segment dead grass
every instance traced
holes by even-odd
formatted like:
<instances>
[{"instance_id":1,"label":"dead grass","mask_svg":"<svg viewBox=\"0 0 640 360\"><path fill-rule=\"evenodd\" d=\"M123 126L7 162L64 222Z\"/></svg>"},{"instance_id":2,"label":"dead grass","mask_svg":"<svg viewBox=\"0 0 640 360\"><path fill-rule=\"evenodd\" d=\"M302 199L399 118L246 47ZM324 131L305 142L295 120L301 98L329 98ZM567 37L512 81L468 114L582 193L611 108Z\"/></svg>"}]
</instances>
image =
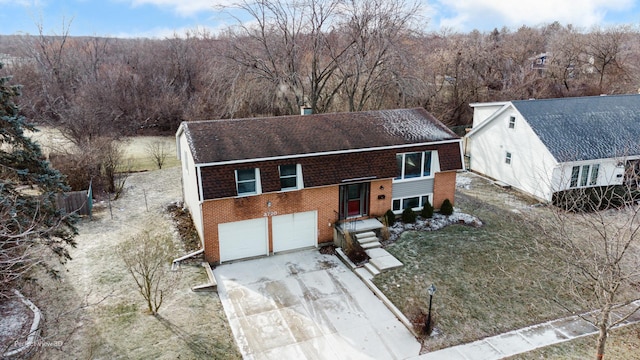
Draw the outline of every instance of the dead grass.
<instances>
[{"instance_id":1,"label":"dead grass","mask_svg":"<svg viewBox=\"0 0 640 360\"><path fill-rule=\"evenodd\" d=\"M159 142L163 143L168 154L163 168L168 168L178 166L180 162L177 158L176 153L176 145L174 136L139 136L137 137L124 138L121 142L124 148L126 154L126 158L130 160L131 170L136 172L156 170L157 166L152 158L147 151L147 146L155 142ZM71 151L74 147L72 143L61 134L59 130L46 126L38 127L38 131L29 135L41 145L44 154L47 155L52 152L60 152Z\"/></svg>"},{"instance_id":2,"label":"dead grass","mask_svg":"<svg viewBox=\"0 0 640 360\"><path fill-rule=\"evenodd\" d=\"M36 357L42 359L92 358L126 359L130 358L179 359L199 359L203 358L232 359L240 358L220 301L216 293L196 293L190 290L192 286L208 282L204 269L195 265L185 265L180 272L171 274L169 281L173 284L157 317L146 314L143 298L136 292L135 285L114 250L119 243L149 226L172 234L181 251L175 257L185 254L169 215L165 210L168 204L180 198L179 168L174 168L134 174L128 180L123 198L112 203L113 218L105 203L97 204L98 210L92 221L85 219L79 226L78 247L70 252L74 259L67 264L62 281L58 282L41 275L37 284L25 290L33 301L43 310L45 318L43 333L44 342L63 346L40 347ZM145 193L149 209L145 203Z\"/></svg>"},{"instance_id":3,"label":"dead grass","mask_svg":"<svg viewBox=\"0 0 640 360\"><path fill-rule=\"evenodd\" d=\"M481 228L453 225L438 231L428 232L404 232L400 239L386 249L404 263L403 267L377 276L374 281L387 297L410 318L427 313L429 297L426 289L432 282L438 288L433 301L433 311L436 315L434 335L424 341L424 351L430 351L475 340L532 324L567 315L564 310L545 298L544 294L556 294L561 298L567 298L560 283L546 277L544 272L537 264L538 257L546 257L543 253L532 252L528 243L536 230L525 224L518 212L533 211L529 204L529 200L508 192L505 198L489 202L460 191L456 197L456 207L467 213L478 216L485 225ZM479 192L485 197L487 188Z\"/></svg>"},{"instance_id":4,"label":"dead grass","mask_svg":"<svg viewBox=\"0 0 640 360\"><path fill-rule=\"evenodd\" d=\"M129 138L123 142L127 156L131 161L133 171L144 171L158 169L153 158L147 151L147 146L156 142L164 144L167 155L163 168L168 168L178 166L180 163L176 155L176 148L175 137L171 136L142 136L134 138Z\"/></svg>"}]
</instances>

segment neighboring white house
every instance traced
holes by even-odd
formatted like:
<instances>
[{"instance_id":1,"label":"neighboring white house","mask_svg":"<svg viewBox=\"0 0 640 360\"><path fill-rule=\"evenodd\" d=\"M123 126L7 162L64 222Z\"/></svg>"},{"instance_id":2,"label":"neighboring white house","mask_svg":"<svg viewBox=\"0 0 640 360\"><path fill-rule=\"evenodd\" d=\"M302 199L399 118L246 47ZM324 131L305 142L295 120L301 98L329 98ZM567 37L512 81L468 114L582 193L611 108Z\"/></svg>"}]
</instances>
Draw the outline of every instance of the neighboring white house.
<instances>
[{"instance_id":1,"label":"neighboring white house","mask_svg":"<svg viewBox=\"0 0 640 360\"><path fill-rule=\"evenodd\" d=\"M469 169L509 185L542 200L550 201L554 192L575 188L623 184L626 172L632 174L640 161L640 95L613 95L588 97L514 101L470 104L474 111L472 130L466 136L465 154L469 161Z\"/></svg>"}]
</instances>

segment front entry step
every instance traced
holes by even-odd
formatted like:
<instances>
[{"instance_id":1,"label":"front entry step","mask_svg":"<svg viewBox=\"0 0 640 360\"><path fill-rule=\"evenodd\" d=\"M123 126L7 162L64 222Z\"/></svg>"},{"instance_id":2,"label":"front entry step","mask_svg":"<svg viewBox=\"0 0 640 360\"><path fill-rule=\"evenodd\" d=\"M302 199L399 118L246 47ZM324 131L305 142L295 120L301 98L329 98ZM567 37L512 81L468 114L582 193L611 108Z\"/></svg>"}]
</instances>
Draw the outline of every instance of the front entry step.
<instances>
[{"instance_id":1,"label":"front entry step","mask_svg":"<svg viewBox=\"0 0 640 360\"><path fill-rule=\"evenodd\" d=\"M372 241L377 241L377 236L375 232L371 231L366 231L368 232L359 233L355 234L355 238L357 239L360 244Z\"/></svg>"},{"instance_id":2,"label":"front entry step","mask_svg":"<svg viewBox=\"0 0 640 360\"><path fill-rule=\"evenodd\" d=\"M380 248L382 246L380 242L376 240L377 241L373 241L365 243L361 243L361 247L365 250L376 248Z\"/></svg>"},{"instance_id":3,"label":"front entry step","mask_svg":"<svg viewBox=\"0 0 640 360\"><path fill-rule=\"evenodd\" d=\"M356 240L361 246L365 250L369 249L378 248L382 246L375 232L371 231L366 232L358 233L354 235Z\"/></svg>"}]
</instances>

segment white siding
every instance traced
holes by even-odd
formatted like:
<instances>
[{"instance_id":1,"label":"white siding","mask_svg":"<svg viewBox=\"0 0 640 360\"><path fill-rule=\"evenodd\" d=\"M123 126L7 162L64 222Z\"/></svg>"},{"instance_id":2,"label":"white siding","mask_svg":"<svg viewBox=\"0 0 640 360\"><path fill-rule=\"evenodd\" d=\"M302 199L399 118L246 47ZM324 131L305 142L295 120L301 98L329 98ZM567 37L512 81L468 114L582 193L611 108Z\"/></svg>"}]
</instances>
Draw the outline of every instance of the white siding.
<instances>
[{"instance_id":1,"label":"white siding","mask_svg":"<svg viewBox=\"0 0 640 360\"><path fill-rule=\"evenodd\" d=\"M492 115L503 107L507 103L492 103L488 104L472 104L474 113L473 116L473 122L472 126L475 128L476 127L487 119Z\"/></svg>"},{"instance_id":2,"label":"white siding","mask_svg":"<svg viewBox=\"0 0 640 360\"><path fill-rule=\"evenodd\" d=\"M177 139L177 154L181 162L182 183L183 197L185 206L189 209L196 229L201 239L203 239L203 226L201 206L201 202L199 198L198 181L199 174L197 172L191 152L188 143L183 133Z\"/></svg>"},{"instance_id":3,"label":"white siding","mask_svg":"<svg viewBox=\"0 0 640 360\"><path fill-rule=\"evenodd\" d=\"M514 108L511 107L498 115L476 131L469 134L467 147L470 155L470 169L510 185L541 199L551 200L552 192L551 178L557 165L556 161L523 118ZM509 120L511 116L515 116L515 128L509 128ZM506 152L511 153L511 164L506 164Z\"/></svg>"},{"instance_id":4,"label":"white siding","mask_svg":"<svg viewBox=\"0 0 640 360\"><path fill-rule=\"evenodd\" d=\"M554 191L560 191L570 189L572 170L574 166L578 166L582 167L586 165L592 166L596 164L599 166L597 182L594 186L590 184L590 178L588 178L588 184L586 187L597 186L619 185L623 184L624 178L624 159L598 159L594 160L563 163L559 165L554 173L553 184ZM584 187L579 184L577 187Z\"/></svg>"}]
</instances>

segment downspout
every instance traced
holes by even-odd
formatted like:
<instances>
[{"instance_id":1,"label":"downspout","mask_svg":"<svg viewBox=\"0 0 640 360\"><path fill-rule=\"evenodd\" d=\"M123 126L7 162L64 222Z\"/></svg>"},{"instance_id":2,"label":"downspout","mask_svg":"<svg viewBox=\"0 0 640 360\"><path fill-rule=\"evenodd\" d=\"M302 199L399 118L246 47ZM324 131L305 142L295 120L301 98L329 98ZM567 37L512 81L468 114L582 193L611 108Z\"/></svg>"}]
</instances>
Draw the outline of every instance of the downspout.
<instances>
[{"instance_id":1,"label":"downspout","mask_svg":"<svg viewBox=\"0 0 640 360\"><path fill-rule=\"evenodd\" d=\"M179 258L173 260L172 263L171 270L174 271L180 268L180 266L179 262L194 257L203 253L204 253L204 249L201 249L183 256Z\"/></svg>"}]
</instances>

